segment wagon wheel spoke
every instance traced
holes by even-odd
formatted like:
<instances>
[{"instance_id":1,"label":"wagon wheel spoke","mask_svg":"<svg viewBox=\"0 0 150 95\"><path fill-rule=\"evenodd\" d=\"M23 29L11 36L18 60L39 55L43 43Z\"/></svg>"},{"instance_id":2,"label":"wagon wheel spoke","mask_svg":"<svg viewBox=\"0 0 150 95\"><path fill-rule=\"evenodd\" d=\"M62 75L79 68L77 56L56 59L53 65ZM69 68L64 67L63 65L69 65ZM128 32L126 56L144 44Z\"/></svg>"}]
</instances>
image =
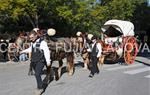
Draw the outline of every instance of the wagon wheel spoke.
<instances>
[{"instance_id":1,"label":"wagon wheel spoke","mask_svg":"<svg viewBox=\"0 0 150 95\"><path fill-rule=\"evenodd\" d=\"M135 37L134 39L133 37L129 39L126 44L124 50L124 59L127 65L128 64L133 64L134 61L136 57L138 50L138 46L136 42Z\"/></svg>"}]
</instances>

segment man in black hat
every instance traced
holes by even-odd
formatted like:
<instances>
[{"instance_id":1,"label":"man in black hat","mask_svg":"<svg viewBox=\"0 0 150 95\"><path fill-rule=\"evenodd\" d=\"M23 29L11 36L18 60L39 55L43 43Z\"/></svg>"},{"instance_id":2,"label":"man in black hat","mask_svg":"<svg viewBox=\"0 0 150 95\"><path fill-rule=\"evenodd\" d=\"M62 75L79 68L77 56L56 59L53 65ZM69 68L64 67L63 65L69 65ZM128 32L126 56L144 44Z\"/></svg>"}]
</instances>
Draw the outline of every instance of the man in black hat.
<instances>
[{"instance_id":1,"label":"man in black hat","mask_svg":"<svg viewBox=\"0 0 150 95\"><path fill-rule=\"evenodd\" d=\"M97 37L95 36L94 35L91 39L92 43L91 54L90 53L91 59L91 65L89 78L90 76L92 78L96 72L98 75L99 71L98 66L97 65L99 61L99 57L101 56L102 49L101 44L97 42Z\"/></svg>"}]
</instances>

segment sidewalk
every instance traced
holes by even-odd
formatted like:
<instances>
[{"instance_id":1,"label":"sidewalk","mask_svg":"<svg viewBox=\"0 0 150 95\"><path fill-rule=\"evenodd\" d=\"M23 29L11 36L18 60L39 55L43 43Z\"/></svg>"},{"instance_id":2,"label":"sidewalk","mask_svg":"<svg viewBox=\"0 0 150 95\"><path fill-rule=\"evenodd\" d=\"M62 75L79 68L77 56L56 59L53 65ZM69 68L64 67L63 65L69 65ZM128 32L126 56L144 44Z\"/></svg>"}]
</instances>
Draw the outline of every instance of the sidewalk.
<instances>
[{"instance_id":1,"label":"sidewalk","mask_svg":"<svg viewBox=\"0 0 150 95\"><path fill-rule=\"evenodd\" d=\"M147 57L137 56L135 61L137 61L146 65L149 65L150 67L150 57Z\"/></svg>"}]
</instances>

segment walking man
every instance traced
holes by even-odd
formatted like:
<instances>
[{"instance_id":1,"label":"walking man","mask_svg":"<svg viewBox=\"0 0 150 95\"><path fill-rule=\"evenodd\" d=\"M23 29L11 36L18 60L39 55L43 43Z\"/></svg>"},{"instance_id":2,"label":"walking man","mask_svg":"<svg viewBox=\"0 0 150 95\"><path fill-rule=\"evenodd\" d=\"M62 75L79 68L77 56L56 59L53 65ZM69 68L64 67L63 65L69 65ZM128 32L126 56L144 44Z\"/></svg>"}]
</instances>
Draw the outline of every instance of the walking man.
<instances>
[{"instance_id":1,"label":"walking man","mask_svg":"<svg viewBox=\"0 0 150 95\"><path fill-rule=\"evenodd\" d=\"M97 42L97 37L93 36L91 39L92 42L91 46L92 44L91 52L90 57L91 55L90 59L91 57L91 61L90 65L91 63L90 73L89 77L92 78L96 72L98 75L99 71L98 66L97 65L99 61L99 59L101 56L102 49L101 44Z\"/></svg>"},{"instance_id":2,"label":"walking man","mask_svg":"<svg viewBox=\"0 0 150 95\"><path fill-rule=\"evenodd\" d=\"M20 53L26 53L31 52L31 63L35 73L35 76L37 84L37 88L35 92L36 95L41 95L41 94L44 90L43 84L44 84L43 80L42 80L41 76L43 72L43 69L46 64L47 68L49 68L51 64L50 56L50 52L47 44L43 39L39 38L36 32L35 31L31 31L29 34L29 37L31 42L31 46L27 49L24 50Z\"/></svg>"}]
</instances>

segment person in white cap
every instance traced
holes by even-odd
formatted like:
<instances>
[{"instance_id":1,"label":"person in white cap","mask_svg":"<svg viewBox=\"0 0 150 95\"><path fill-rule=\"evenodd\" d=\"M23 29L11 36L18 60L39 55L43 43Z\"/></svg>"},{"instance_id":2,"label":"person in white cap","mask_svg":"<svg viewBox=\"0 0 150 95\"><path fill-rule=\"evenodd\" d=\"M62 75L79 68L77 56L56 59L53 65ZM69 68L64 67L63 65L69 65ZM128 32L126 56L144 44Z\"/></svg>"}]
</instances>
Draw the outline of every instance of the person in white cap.
<instances>
[{"instance_id":1,"label":"person in white cap","mask_svg":"<svg viewBox=\"0 0 150 95\"><path fill-rule=\"evenodd\" d=\"M102 47L100 43L97 42L97 37L95 36L93 36L90 38L92 42L92 46L90 55L91 63L90 62L91 65L89 78L90 76L92 78L96 72L98 75L99 71L97 63L98 64L99 63L99 59L101 56L102 51Z\"/></svg>"}]
</instances>

